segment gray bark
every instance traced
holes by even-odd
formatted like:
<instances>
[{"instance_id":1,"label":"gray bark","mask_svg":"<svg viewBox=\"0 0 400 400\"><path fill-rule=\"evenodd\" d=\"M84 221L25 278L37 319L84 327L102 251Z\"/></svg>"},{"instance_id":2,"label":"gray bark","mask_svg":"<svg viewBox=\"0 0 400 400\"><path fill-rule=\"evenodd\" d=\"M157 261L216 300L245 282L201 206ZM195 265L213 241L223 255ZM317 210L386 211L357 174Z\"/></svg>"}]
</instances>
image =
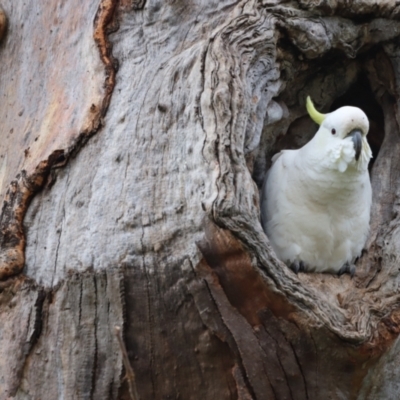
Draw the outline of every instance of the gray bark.
<instances>
[{"instance_id":1,"label":"gray bark","mask_svg":"<svg viewBox=\"0 0 400 400\"><path fill-rule=\"evenodd\" d=\"M0 399L130 399L121 350L113 328L121 326L140 399L397 399L399 395L399 278L399 154L400 9L395 2L345 1L157 1L110 0L34 3L2 0L9 26L0 50L0 91L6 100L0 111L3 140L0 144L0 183L3 202L0 226ZM354 278L319 274L294 274L275 257L259 222L259 190L273 154L283 148L299 147L315 133L315 127L306 115L304 102L308 94L323 112L347 103L363 107L371 121L370 139L375 157L371 172L374 198L370 237Z\"/></svg>"}]
</instances>

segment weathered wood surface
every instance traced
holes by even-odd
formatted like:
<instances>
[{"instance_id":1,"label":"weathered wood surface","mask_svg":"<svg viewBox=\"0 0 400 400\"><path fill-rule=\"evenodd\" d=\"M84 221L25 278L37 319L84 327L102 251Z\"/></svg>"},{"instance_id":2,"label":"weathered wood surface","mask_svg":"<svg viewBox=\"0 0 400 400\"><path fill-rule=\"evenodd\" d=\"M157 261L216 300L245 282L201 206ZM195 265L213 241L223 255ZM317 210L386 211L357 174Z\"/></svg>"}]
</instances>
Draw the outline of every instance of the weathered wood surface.
<instances>
[{"instance_id":1,"label":"weathered wood surface","mask_svg":"<svg viewBox=\"0 0 400 400\"><path fill-rule=\"evenodd\" d=\"M109 23L115 4L110 0L104 0L100 6L98 2L82 4L78 1L30 4L22 1L3 1L3 7L8 19L8 28L6 37L2 44L0 72L3 103L0 113L3 139L0 145L0 198L3 203L0 224L2 234L0 238L0 280L19 273L23 269L25 239L22 227L24 215L32 197L45 183L51 169L63 164L101 125L101 119L107 109L114 82L114 71L107 42L105 30L111 27Z\"/></svg>"},{"instance_id":2,"label":"weathered wood surface","mask_svg":"<svg viewBox=\"0 0 400 400\"><path fill-rule=\"evenodd\" d=\"M0 91L8 100L2 111L2 192L9 188L1 219L1 278L0 315L0 398L36 399L73 398L129 398L114 325L122 327L141 399L181 398L186 399L397 399L399 375L399 227L397 210L399 183L399 63L400 9L395 2L288 1L120 1L29 3L2 1L10 26L1 47ZM371 120L371 140L377 155L371 174L374 191L374 208L368 250L359 262L355 279L317 274L294 274L275 259L259 222L259 189L272 154L281 148L302 145L316 130L305 114L304 99L309 93L323 111L347 102L364 107ZM24 267L23 275L8 277Z\"/></svg>"}]
</instances>

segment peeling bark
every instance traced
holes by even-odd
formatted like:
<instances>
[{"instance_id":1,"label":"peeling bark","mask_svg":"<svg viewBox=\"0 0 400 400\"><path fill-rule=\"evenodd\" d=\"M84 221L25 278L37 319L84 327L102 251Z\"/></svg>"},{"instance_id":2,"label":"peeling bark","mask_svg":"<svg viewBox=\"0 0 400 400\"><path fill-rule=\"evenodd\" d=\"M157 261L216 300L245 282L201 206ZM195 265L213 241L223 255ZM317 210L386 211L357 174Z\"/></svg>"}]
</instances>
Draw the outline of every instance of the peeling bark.
<instances>
[{"instance_id":1,"label":"peeling bark","mask_svg":"<svg viewBox=\"0 0 400 400\"><path fill-rule=\"evenodd\" d=\"M398 247L399 150L400 8L393 1L288 1L270 0L170 1L100 0L83 4L77 0L33 5L11 0L2 2L9 25L0 49L0 87L6 102L0 113L4 141L0 144L0 190L4 202L0 217L0 338L0 399L91 398L130 399L116 327L120 325L140 398L227 399L398 399L399 362L398 337L400 330ZM306 95L310 95L324 112L348 103L363 108L371 121L370 142L375 154L370 173L374 192L371 234L354 279L321 274L294 274L276 258L259 223L259 190L273 154L283 148L297 148L309 140L316 130L304 107Z\"/></svg>"},{"instance_id":2,"label":"peeling bark","mask_svg":"<svg viewBox=\"0 0 400 400\"><path fill-rule=\"evenodd\" d=\"M4 198L2 212L0 218L0 239L1 243L0 264L0 279L4 279L22 272L25 264L25 237L23 229L23 219L32 197L46 184L49 173L64 165L67 161L101 126L103 118L108 108L115 82L115 69L111 53L111 46L107 36L115 28L112 24L113 13L116 5L116 1L110 0L102 0L99 5L94 21L94 31L93 36L104 65L105 81L103 85L93 89L103 93L91 99L84 99L81 105L86 109L83 115L85 120L82 126L77 127L78 132L74 132L75 126L71 127L67 124L64 141L60 140L60 133L55 124L60 122L60 115L63 111L62 103L49 105L56 110L44 109L45 119L45 126L41 125L36 137L32 138L32 131L35 131L35 124L23 122L25 131L32 129L24 134L24 144L29 146L11 162L9 148L15 144L13 140L6 142L3 148L3 159L1 184L6 185L6 176L12 176L15 171L21 170L15 180L11 182ZM22 19L22 25L38 23L34 18L24 18L28 7L15 8L10 6L10 16L15 24L14 16ZM49 84L52 92L65 92L65 87L54 87L51 76ZM32 107L31 113L41 111L41 102L26 105ZM60 19L63 18L62 6L58 5L54 8ZM71 18L66 29L74 29L75 20ZM77 105L74 105L73 117L82 112ZM19 72L22 80L27 79L22 68ZM5 23L0 18L0 37ZM59 63L60 70L64 65L65 60L60 57ZM25 101L18 116L22 116L25 111ZM11 29L9 42L14 42L13 30ZM49 45L55 45L55 40L49 40ZM49 65L48 68L57 69L56 65ZM14 54L3 55L12 59ZM56 25L50 27L58 30L60 26ZM76 48L70 47L70 51L75 53ZM53 94L52 103L56 100ZM15 131L12 127L9 134ZM68 103L63 105L69 109ZM10 122L15 126L15 120ZM43 162L41 157L47 157ZM49 7L48 12L54 11ZM49 55L53 55L50 48ZM36 67L43 68L43 64ZM58 146L65 147L58 150ZM27 59L26 64L31 60ZM5 46L7 52L7 42Z\"/></svg>"}]
</instances>

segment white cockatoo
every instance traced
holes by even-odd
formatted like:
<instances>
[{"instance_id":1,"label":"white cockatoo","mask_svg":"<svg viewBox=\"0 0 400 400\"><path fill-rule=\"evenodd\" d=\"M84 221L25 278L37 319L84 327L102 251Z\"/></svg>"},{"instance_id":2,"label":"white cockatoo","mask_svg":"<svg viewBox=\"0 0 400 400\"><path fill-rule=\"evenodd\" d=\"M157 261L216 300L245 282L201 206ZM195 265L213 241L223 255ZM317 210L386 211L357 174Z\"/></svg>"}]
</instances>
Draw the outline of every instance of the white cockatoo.
<instances>
[{"instance_id":1,"label":"white cockatoo","mask_svg":"<svg viewBox=\"0 0 400 400\"><path fill-rule=\"evenodd\" d=\"M368 118L361 109L349 106L342 107L328 114L321 114L315 108L309 96L305 105L311 118L321 126L313 138L301 148L296 150L284 150L274 156L272 166L267 175L262 189L261 216L263 227L278 258L287 264L294 272L305 271L325 272L342 274L348 272L353 276L355 269L354 262L361 253L368 235L372 194L368 168L372 153L366 138L369 127Z\"/></svg>"}]
</instances>

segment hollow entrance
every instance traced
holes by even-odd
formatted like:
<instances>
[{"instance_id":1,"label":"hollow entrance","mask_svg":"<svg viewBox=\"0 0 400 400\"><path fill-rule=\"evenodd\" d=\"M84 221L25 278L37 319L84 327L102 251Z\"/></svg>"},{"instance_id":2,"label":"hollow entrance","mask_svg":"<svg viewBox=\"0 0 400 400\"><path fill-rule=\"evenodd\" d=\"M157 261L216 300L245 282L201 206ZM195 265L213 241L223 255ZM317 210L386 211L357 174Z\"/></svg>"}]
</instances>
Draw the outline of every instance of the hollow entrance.
<instances>
[{"instance_id":1,"label":"hollow entrance","mask_svg":"<svg viewBox=\"0 0 400 400\"><path fill-rule=\"evenodd\" d=\"M318 128L306 112L305 99L308 94L312 97L318 110L325 114L346 105L360 107L366 114L370 123L368 139L373 155L369 166L374 195L371 213L370 236L366 244L367 251L357 264L357 272L356 287L367 287L381 269L381 252L375 244L379 237L386 231L388 223L391 219L394 198L392 178L394 167L388 170L388 166L393 160L392 155L400 145L395 134L396 129L393 102L391 88L395 87L387 56L380 52L368 53L358 60L340 59L323 59L310 62L304 75L291 73L292 79L287 82L286 88L275 100L284 110L282 120L269 125L267 119L264 127L262 139L254 165L253 178L261 189L273 155L284 149L298 149L308 142L315 134ZM385 141L385 121L387 137Z\"/></svg>"}]
</instances>

